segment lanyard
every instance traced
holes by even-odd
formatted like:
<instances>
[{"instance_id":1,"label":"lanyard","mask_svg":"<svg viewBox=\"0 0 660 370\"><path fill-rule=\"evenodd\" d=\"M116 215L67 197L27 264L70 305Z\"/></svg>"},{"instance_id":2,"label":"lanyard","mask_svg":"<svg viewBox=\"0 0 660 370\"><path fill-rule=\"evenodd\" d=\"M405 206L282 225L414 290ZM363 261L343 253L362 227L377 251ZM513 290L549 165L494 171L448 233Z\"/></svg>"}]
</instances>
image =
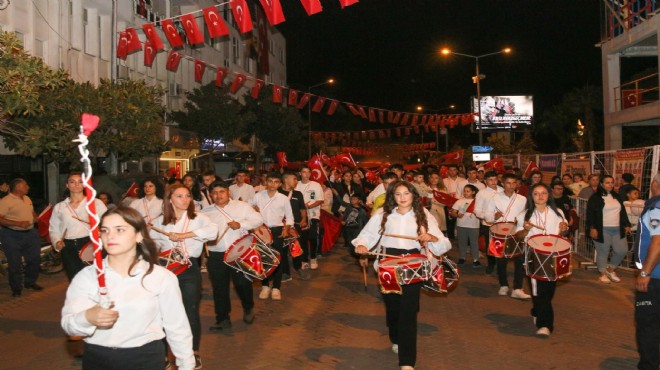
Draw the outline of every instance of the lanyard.
<instances>
[{"instance_id":1,"label":"lanyard","mask_svg":"<svg viewBox=\"0 0 660 370\"><path fill-rule=\"evenodd\" d=\"M216 205L214 203L214 207L222 214L232 222L234 221L233 217L230 216L224 209L220 208Z\"/></svg>"},{"instance_id":2,"label":"lanyard","mask_svg":"<svg viewBox=\"0 0 660 370\"><path fill-rule=\"evenodd\" d=\"M147 220L147 224L148 222L150 224L152 220L150 213L150 211L146 197L144 198L143 199L143 204L145 211Z\"/></svg>"},{"instance_id":3,"label":"lanyard","mask_svg":"<svg viewBox=\"0 0 660 370\"><path fill-rule=\"evenodd\" d=\"M543 217L541 217L541 213L537 210L534 211L534 212L536 219L536 225L540 226L543 230L543 234L545 235L547 234L547 230L546 226L547 220L548 211L547 206L545 210L543 213Z\"/></svg>"}]
</instances>

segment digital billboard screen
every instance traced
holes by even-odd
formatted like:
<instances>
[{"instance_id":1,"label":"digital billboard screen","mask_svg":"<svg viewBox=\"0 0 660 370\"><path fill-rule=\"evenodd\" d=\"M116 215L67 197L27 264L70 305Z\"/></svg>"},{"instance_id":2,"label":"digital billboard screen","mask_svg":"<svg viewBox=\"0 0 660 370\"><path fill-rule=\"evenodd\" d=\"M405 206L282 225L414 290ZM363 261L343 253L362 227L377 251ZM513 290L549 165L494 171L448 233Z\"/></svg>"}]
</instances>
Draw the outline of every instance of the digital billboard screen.
<instances>
[{"instance_id":1,"label":"digital billboard screen","mask_svg":"<svg viewBox=\"0 0 660 370\"><path fill-rule=\"evenodd\" d=\"M481 96L481 126L483 130L514 130L518 129L531 128L533 121L533 96ZM472 103L472 107L475 114L472 130L477 131L479 127L477 98L473 96Z\"/></svg>"}]
</instances>

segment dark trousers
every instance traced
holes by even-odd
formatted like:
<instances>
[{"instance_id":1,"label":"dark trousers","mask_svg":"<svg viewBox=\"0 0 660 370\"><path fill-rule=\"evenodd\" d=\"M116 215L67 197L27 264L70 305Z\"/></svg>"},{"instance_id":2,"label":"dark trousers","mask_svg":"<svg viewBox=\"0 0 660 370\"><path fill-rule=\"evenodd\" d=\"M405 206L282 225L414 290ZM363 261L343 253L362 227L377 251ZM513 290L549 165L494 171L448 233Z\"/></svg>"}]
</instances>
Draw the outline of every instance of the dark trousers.
<instances>
[{"instance_id":1,"label":"dark trousers","mask_svg":"<svg viewBox=\"0 0 660 370\"><path fill-rule=\"evenodd\" d=\"M511 258L514 264L514 270L513 289L521 289L524 274L523 269L523 256L519 254L519 256ZM508 262L509 258L497 258L497 270L499 282L500 286L508 286L507 269Z\"/></svg>"},{"instance_id":2,"label":"dark trousers","mask_svg":"<svg viewBox=\"0 0 660 370\"><path fill-rule=\"evenodd\" d=\"M415 366L416 360L417 322L417 315L419 310L420 292L422 283L402 285L402 294L383 294L386 310L386 322L388 329L390 341L394 344L398 344L399 366ZM391 248L386 248L386 254L398 255L412 252Z\"/></svg>"},{"instance_id":3,"label":"dark trousers","mask_svg":"<svg viewBox=\"0 0 660 370\"><path fill-rule=\"evenodd\" d=\"M544 281L531 278L532 292L532 300L533 306L531 310L531 315L536 317L536 327L539 328L546 327L552 332L554 329L554 313L552 305L552 301L556 288L556 281Z\"/></svg>"},{"instance_id":4,"label":"dark trousers","mask_svg":"<svg viewBox=\"0 0 660 370\"><path fill-rule=\"evenodd\" d=\"M285 267L289 268L288 267L288 254L284 252L283 244L283 240L281 237L283 227L271 227L270 230L273 237L273 241L271 247L280 253L281 261L274 271L271 276L267 278L262 280L262 286L269 286L269 284L272 280L272 289L280 289L281 286L282 274L284 270L283 264L286 263Z\"/></svg>"},{"instance_id":5,"label":"dark trousers","mask_svg":"<svg viewBox=\"0 0 660 370\"><path fill-rule=\"evenodd\" d=\"M85 343L82 366L83 370L153 370L165 368L165 345L163 340L156 340L139 347L127 348L114 348Z\"/></svg>"},{"instance_id":6,"label":"dark trousers","mask_svg":"<svg viewBox=\"0 0 660 370\"><path fill-rule=\"evenodd\" d=\"M80 258L79 253L81 249L86 243L90 241L90 237L83 237L85 238L73 239L65 239L64 242L65 246L61 251L63 266L67 275L68 280L71 281L79 271L83 269L86 265Z\"/></svg>"},{"instance_id":7,"label":"dark trousers","mask_svg":"<svg viewBox=\"0 0 660 370\"><path fill-rule=\"evenodd\" d=\"M640 360L638 364L638 369L643 370L657 370L660 366L660 279L651 279L648 288L648 292L642 292L636 291L635 304L636 337L640 356Z\"/></svg>"},{"instance_id":8,"label":"dark trousers","mask_svg":"<svg viewBox=\"0 0 660 370\"><path fill-rule=\"evenodd\" d=\"M244 311L250 311L254 306L252 283L244 274L224 263L224 258L225 252L216 252L210 251L207 263L207 267L212 287L216 320L217 322L230 319L231 306L230 297L230 280L233 281L235 290L240 299Z\"/></svg>"},{"instance_id":9,"label":"dark trousers","mask_svg":"<svg viewBox=\"0 0 660 370\"><path fill-rule=\"evenodd\" d=\"M200 309L201 291L201 272L196 258L190 258L191 264L187 270L181 274L177 275L182 296L182 300L191 329L193 337L193 351L199 351L201 338L201 323L199 309Z\"/></svg>"},{"instance_id":10,"label":"dark trousers","mask_svg":"<svg viewBox=\"0 0 660 370\"><path fill-rule=\"evenodd\" d=\"M39 237L36 229L24 231L17 231L7 228L2 228L0 231L0 241L3 246L8 265L8 279L12 291L22 291L21 280L23 280L23 286L30 286L38 280L40 265L40 246ZM21 272L23 268L23 261L25 262L23 279L21 279Z\"/></svg>"},{"instance_id":11,"label":"dark trousers","mask_svg":"<svg viewBox=\"0 0 660 370\"><path fill-rule=\"evenodd\" d=\"M450 239L455 239L455 231L457 219L449 215L449 211L450 207L444 207L446 219L447 231L447 237Z\"/></svg>"},{"instance_id":12,"label":"dark trousers","mask_svg":"<svg viewBox=\"0 0 660 370\"><path fill-rule=\"evenodd\" d=\"M361 228L354 226L343 226L342 233L345 241L345 245L351 255L356 258L360 258L355 252L355 247L351 243L352 240L356 238L360 234Z\"/></svg>"},{"instance_id":13,"label":"dark trousers","mask_svg":"<svg viewBox=\"0 0 660 370\"><path fill-rule=\"evenodd\" d=\"M309 259L316 259L318 250L319 238L319 219L309 219L309 228L301 233L300 243L303 251L302 257L302 261L309 262Z\"/></svg>"},{"instance_id":14,"label":"dark trousers","mask_svg":"<svg viewBox=\"0 0 660 370\"><path fill-rule=\"evenodd\" d=\"M490 229L487 225L480 224L479 234L480 236L484 235L484 241L487 249L490 239ZM495 267L497 259L493 256L489 255L486 253L488 263L487 266L490 267Z\"/></svg>"}]
</instances>

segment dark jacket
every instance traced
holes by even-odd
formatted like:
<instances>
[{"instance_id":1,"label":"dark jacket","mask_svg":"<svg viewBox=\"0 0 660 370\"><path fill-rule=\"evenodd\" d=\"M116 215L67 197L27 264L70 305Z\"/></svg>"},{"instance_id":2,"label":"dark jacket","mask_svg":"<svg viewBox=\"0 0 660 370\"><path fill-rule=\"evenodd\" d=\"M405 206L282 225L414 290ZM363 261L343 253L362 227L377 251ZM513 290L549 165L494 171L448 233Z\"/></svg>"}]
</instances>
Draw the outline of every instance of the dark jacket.
<instances>
[{"instance_id":1,"label":"dark jacket","mask_svg":"<svg viewBox=\"0 0 660 370\"><path fill-rule=\"evenodd\" d=\"M587 209L586 226L587 230L596 229L598 233L598 238L593 240L602 243L603 241L603 213L604 201L602 197L606 194L605 190L600 187L588 200ZM620 238L625 238L625 228L631 226L627 216L627 213L623 204L619 198L616 192L612 191L611 193L612 197L620 203L621 209L619 215L619 224Z\"/></svg>"}]
</instances>

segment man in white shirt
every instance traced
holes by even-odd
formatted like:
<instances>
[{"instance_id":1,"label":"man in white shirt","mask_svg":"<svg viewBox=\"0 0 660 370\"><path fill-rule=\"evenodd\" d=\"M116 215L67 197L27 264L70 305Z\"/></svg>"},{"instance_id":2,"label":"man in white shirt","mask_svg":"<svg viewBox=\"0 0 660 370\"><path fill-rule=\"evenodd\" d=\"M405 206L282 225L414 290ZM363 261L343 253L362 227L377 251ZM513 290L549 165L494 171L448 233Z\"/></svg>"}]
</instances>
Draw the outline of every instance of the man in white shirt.
<instances>
[{"instance_id":1,"label":"man in white shirt","mask_svg":"<svg viewBox=\"0 0 660 370\"><path fill-rule=\"evenodd\" d=\"M239 200L250 203L255 194L254 188L249 184L245 183L245 179L247 178L247 172L244 170L238 170L235 176L235 184L230 186L229 189L232 199Z\"/></svg>"},{"instance_id":2,"label":"man in white shirt","mask_svg":"<svg viewBox=\"0 0 660 370\"><path fill-rule=\"evenodd\" d=\"M243 310L243 321L250 325L254 320L253 309L254 305L252 281L241 272L224 263L225 254L234 242L246 235L249 231L263 224L263 218L247 203L237 200L230 199L228 186L220 182L215 182L208 187L210 191L214 204L208 207L204 208L202 212L218 225L220 232L219 238L208 243L209 256L207 266L210 280L212 284L216 321L215 325L211 326L210 330L223 330L231 327L230 315L231 309L229 282L233 281L236 292L241 302Z\"/></svg>"},{"instance_id":3,"label":"man in white shirt","mask_svg":"<svg viewBox=\"0 0 660 370\"><path fill-rule=\"evenodd\" d=\"M496 171L489 171L484 174L484 178L486 183L486 187L478 192L475 198L475 203L474 214L481 220L480 231L479 230L480 236L484 236L485 244L488 247L490 233L489 224L485 218L484 212L491 199L495 194L503 192L503 188L497 185L498 180ZM496 265L496 258L487 254L488 264L485 273L490 274L493 272Z\"/></svg>"},{"instance_id":4,"label":"man in white shirt","mask_svg":"<svg viewBox=\"0 0 660 370\"><path fill-rule=\"evenodd\" d=\"M489 222L508 222L515 223L518 215L526 209L526 198L516 193L516 189L518 185L518 178L512 174L504 174L502 180L504 192L495 194L488 203L484 212L485 219ZM520 299L528 299L532 298L522 290L523 271L523 256L512 257L514 264L514 274L513 291L510 297ZM507 270L508 258L497 258L497 269L500 286L498 294L503 296L507 295L509 289L508 285Z\"/></svg>"},{"instance_id":5,"label":"man in white shirt","mask_svg":"<svg viewBox=\"0 0 660 370\"><path fill-rule=\"evenodd\" d=\"M307 166L303 166L300 171L301 181L297 185L295 189L303 194L305 205L307 209L308 228L303 230L300 241L303 252L302 260L304 269L307 263L311 269L318 269L317 255L319 251L319 232L320 214L321 206L324 202L324 191L319 183L311 180L311 169Z\"/></svg>"},{"instance_id":6,"label":"man in white shirt","mask_svg":"<svg viewBox=\"0 0 660 370\"><path fill-rule=\"evenodd\" d=\"M458 176L458 166L454 164L448 164L447 167L447 178L444 178L443 180L447 193L451 196L458 199L462 196L462 193L459 193L459 189L462 191L466 179ZM455 236L456 218L452 217L447 213L447 237L453 240Z\"/></svg>"},{"instance_id":7,"label":"man in white shirt","mask_svg":"<svg viewBox=\"0 0 660 370\"><path fill-rule=\"evenodd\" d=\"M485 189L486 185L478 179L478 173L476 167L471 166L467 168L467 177L466 181L460 183L457 190L458 198L462 196L465 185L469 184L474 186L480 191Z\"/></svg>"},{"instance_id":8,"label":"man in white shirt","mask_svg":"<svg viewBox=\"0 0 660 370\"><path fill-rule=\"evenodd\" d=\"M286 256L283 250L283 239L290 235L289 231L294 224L294 217L289 199L284 195L277 191L281 184L280 174L272 172L268 174L267 183L267 189L255 194L250 204L262 215L264 223L270 230L272 234L273 240L271 247L279 252L281 256ZM270 277L262 280L262 289L259 295L259 299L267 299L270 295L273 300L281 300L281 285L283 269L279 264ZM269 286L271 279L273 283L272 290Z\"/></svg>"}]
</instances>

